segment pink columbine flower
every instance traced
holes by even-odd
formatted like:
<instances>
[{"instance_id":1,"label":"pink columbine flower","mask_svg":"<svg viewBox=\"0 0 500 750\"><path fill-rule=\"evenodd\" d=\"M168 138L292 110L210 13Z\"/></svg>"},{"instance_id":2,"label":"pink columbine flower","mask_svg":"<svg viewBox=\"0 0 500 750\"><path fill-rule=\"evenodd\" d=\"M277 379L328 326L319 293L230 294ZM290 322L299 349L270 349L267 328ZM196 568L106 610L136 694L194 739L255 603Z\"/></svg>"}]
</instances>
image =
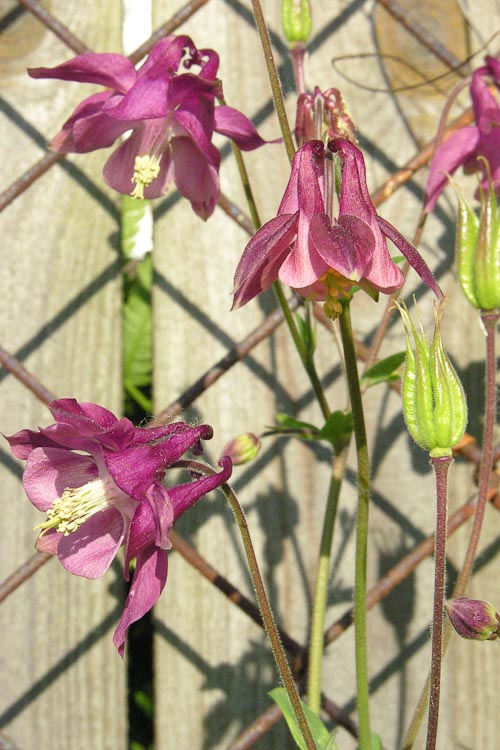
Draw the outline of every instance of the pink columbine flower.
<instances>
[{"instance_id":1,"label":"pink columbine flower","mask_svg":"<svg viewBox=\"0 0 500 750\"><path fill-rule=\"evenodd\" d=\"M495 193L500 194L500 106L488 87L488 79L492 79L496 84L500 86L500 60L487 56L486 65L479 68L473 73L470 90L475 119L475 125L462 128L456 131L439 146L431 162L426 191L426 211L432 210L440 194L448 183L447 174L453 174L461 164L467 172L480 171L482 175L482 187L486 193L488 189L488 177L485 165L478 157L483 156L488 162Z\"/></svg>"},{"instance_id":2,"label":"pink columbine flower","mask_svg":"<svg viewBox=\"0 0 500 750\"><path fill-rule=\"evenodd\" d=\"M137 428L127 419L117 419L110 411L96 404L80 403L73 399L60 399L48 404L56 423L37 431L23 430L7 438L15 456L26 461L22 482L29 499L36 508L46 513L46 520L38 526L41 530L36 546L39 551L57 555L62 565L71 573L92 579L101 577L109 567L121 545L125 548L124 577L128 581L130 563L136 557L136 566L129 592L113 641L122 656L128 627L150 610L160 596L167 578L167 549L171 546L167 535L179 516L206 493L226 482L231 473L231 461L226 457L220 460L221 472L166 489L162 484L167 468L189 449L196 453L202 452L200 440L212 438L212 429L206 425L192 427L182 422L151 428Z\"/></svg>"},{"instance_id":3,"label":"pink columbine flower","mask_svg":"<svg viewBox=\"0 0 500 750\"><path fill-rule=\"evenodd\" d=\"M53 68L33 68L28 71L32 78L51 78L104 85L107 89L83 100L50 144L51 149L65 153L83 153L110 146L124 133L131 130L131 134L113 153L104 166L104 178L108 185L120 192L139 198L157 198L165 193L170 182L174 182L180 194L190 201L195 212L205 220L212 214L220 193L218 173L220 162L219 150L211 143L214 131L230 137L242 150L255 149L265 143L252 124L242 113L228 106L215 106L215 98L222 96L222 86L216 78L219 61L217 53L211 49L198 50L188 36L167 36L155 45L143 65L137 71L128 58L118 54L104 53L86 53ZM184 72L196 66L199 73Z\"/></svg>"},{"instance_id":4,"label":"pink columbine flower","mask_svg":"<svg viewBox=\"0 0 500 750\"><path fill-rule=\"evenodd\" d=\"M441 298L442 293L422 258L394 227L378 215L368 193L364 161L361 151L347 139L338 138L329 142L328 149L340 155L342 163L342 182L340 194L338 219L331 219L328 207L331 201L325 187L325 150L322 141L309 141L297 151L292 162L291 175L276 217L267 222L252 238L246 247L235 274L234 308L241 307L262 291L266 290L278 279L305 297L326 301L325 311L334 318L341 312L340 299L349 296L351 288L357 284L369 291L390 293L400 288L404 275L392 260L387 247L386 238L390 239L409 261L427 285Z\"/></svg>"}]
</instances>

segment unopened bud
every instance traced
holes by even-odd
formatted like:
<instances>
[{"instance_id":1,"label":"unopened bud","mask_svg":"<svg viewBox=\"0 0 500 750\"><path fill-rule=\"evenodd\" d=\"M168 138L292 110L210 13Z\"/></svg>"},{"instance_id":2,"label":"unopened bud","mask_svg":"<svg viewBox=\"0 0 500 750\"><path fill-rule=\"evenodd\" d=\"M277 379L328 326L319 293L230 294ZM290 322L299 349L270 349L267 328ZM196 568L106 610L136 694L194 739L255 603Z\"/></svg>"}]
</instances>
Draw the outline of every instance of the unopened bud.
<instances>
[{"instance_id":1,"label":"unopened bud","mask_svg":"<svg viewBox=\"0 0 500 750\"><path fill-rule=\"evenodd\" d=\"M239 465L248 463L256 458L261 448L261 442L255 434L251 433L244 433L231 440L224 448L221 455L226 455L231 458L233 465Z\"/></svg>"},{"instance_id":2,"label":"unopened bud","mask_svg":"<svg viewBox=\"0 0 500 750\"><path fill-rule=\"evenodd\" d=\"M290 43L306 43L311 35L312 27L312 18L309 0L282 0L281 7L282 24L285 38Z\"/></svg>"},{"instance_id":3,"label":"unopened bud","mask_svg":"<svg viewBox=\"0 0 500 750\"><path fill-rule=\"evenodd\" d=\"M471 209L462 196L458 193L459 211L455 246L458 277L465 297L476 309L491 310L500 307L500 212L492 185L488 162L484 160L488 177L488 188L486 192L480 187L480 197L481 203L479 216Z\"/></svg>"},{"instance_id":4,"label":"unopened bud","mask_svg":"<svg viewBox=\"0 0 500 750\"><path fill-rule=\"evenodd\" d=\"M430 347L419 319L420 333L416 328L404 303L395 302L403 318L407 346L405 371L402 390L404 416L408 429L414 440L434 458L451 456L453 446L457 444L464 434L467 420L467 409L465 395L459 379L442 346L440 324L445 300L442 300L435 314L435 329ZM413 337L415 348L411 346L410 336Z\"/></svg>"},{"instance_id":5,"label":"unopened bud","mask_svg":"<svg viewBox=\"0 0 500 750\"><path fill-rule=\"evenodd\" d=\"M467 639L482 640L495 640L498 636L500 628L500 618L493 605L486 601L470 599L466 597L460 597L448 601L445 605L446 612L456 632L462 637Z\"/></svg>"}]
</instances>

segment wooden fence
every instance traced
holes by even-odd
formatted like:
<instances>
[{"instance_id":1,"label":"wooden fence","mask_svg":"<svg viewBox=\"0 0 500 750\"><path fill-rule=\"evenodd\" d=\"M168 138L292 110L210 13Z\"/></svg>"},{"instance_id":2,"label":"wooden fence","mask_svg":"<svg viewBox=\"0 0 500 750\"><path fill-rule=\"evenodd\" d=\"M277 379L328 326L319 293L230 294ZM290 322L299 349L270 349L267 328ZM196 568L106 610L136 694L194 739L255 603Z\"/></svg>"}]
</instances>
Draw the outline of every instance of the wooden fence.
<instances>
[{"instance_id":1,"label":"wooden fence","mask_svg":"<svg viewBox=\"0 0 500 750\"><path fill-rule=\"evenodd\" d=\"M102 181L103 153L73 156L36 172L29 188L19 177L45 156L45 145L82 97L81 85L28 79L25 67L55 64L75 54L36 14L38 2L2 3L0 62L2 126L0 188L2 263L0 267L0 344L51 393L100 403L119 413L121 406L121 273L118 250L119 199ZM110 641L124 593L118 562L99 582L70 576L51 560L5 600L1 610L0 746L29 750L119 750L127 746L127 674ZM474 2L472 18L465 19L457 1L412 3L316 0L307 84L342 88L357 124L373 190L401 168L432 137L445 96L460 76L448 70L480 47L498 27L500 11L492 1ZM272 704L266 693L278 682L263 630L175 551L171 554L167 588L154 610L155 750L235 750L252 745L236 738ZM194 221L190 205L173 193L155 203L154 292L155 411L159 412L270 317L274 300L265 296L238 312L229 313L232 276L248 235L221 209L206 223ZM309 610L329 468L328 455L296 441L267 439L256 463L234 471L233 482L246 509L266 583L280 625L303 646L307 643ZM433 480L423 452L409 443L397 393L378 387L367 398L373 481L369 575L371 585L433 530ZM216 431L207 453L215 461L225 443L239 431L262 432L279 410L319 423L319 412L284 329L277 328L242 357L183 411L183 418L208 421ZM369 647L375 729L395 748L421 689L428 666L433 566L428 558L369 614ZM179 30L192 36L198 46L218 49L226 101L250 115L266 139L279 136L262 55L248 0L201 1ZM499 672L495 650L462 641L453 644L445 666L439 747L466 750L495 750L498 731ZM430 222L421 248L451 297L443 336L470 395L470 433L480 436L483 341L475 316L465 312L456 289L452 258L454 205L444 199ZM215 494L183 518L176 528L219 573L252 599L235 524L221 497ZM21 465L0 445L3 500L0 578L8 577L33 553L35 514L21 487ZM120 50L122 4L117 0L53 0L42 5L87 47L99 52ZM352 457L342 497L327 622L332 623L352 604L355 461ZM0 381L3 434L50 423L49 412L4 352ZM354 714L353 632L348 630L327 648L324 694L342 710L341 724ZM277 144L245 156L264 221L273 216L287 178L287 159ZM500 604L497 558L500 517L489 507L481 554L470 591ZM380 209L411 237L419 214L425 175L417 172ZM338 351L330 332L318 327L318 342L331 404L346 406ZM291 117L294 97L290 60L280 32L279 3L264 4ZM354 323L359 341L369 343L385 306L366 299L355 304ZM459 458L452 471L451 513L475 493L471 463ZM239 207L245 205L231 153L222 140L221 188ZM268 749L293 747L280 721L254 746ZM450 542L449 576L461 562L467 531L462 527ZM181 9L180 3L154 0L155 30ZM384 343L383 355L403 349L402 326L395 320ZM412 276L408 288L419 296L425 324L432 321L432 302ZM347 750L357 742L343 725L337 743ZM390 90L422 83L423 77L434 82L394 94ZM383 6L404 12L397 20ZM439 61L436 41L445 49Z\"/></svg>"}]
</instances>

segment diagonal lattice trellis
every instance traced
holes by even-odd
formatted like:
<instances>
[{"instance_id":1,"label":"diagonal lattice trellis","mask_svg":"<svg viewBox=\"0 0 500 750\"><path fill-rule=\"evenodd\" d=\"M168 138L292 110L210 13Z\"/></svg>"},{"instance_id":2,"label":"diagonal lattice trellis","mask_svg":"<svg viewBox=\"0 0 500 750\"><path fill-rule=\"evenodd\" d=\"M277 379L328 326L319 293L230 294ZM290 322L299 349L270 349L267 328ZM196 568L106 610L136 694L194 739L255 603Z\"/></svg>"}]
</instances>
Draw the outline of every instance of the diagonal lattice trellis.
<instances>
[{"instance_id":1,"label":"diagonal lattice trellis","mask_svg":"<svg viewBox=\"0 0 500 750\"><path fill-rule=\"evenodd\" d=\"M119 269L116 262L108 265L97 275L51 319L44 323L11 359L6 353L3 357L3 365L30 388L28 380L19 369L21 361L31 354L74 314L87 305L93 296L119 275ZM232 349L217 366L208 368L208 374L201 377L196 385L161 412L171 417L190 404L216 381L214 373L219 377L239 362L244 360L255 347L272 333L280 323L280 316L274 312L266 317L265 322L239 344L221 328L218 334L223 347ZM60 160L58 156L50 154L4 192L0 200L0 205L4 207L21 195L24 190L35 182ZM206 329L213 328L214 318L208 314L204 319L199 306L190 304L190 300L159 270L157 277L157 287L178 305L184 307ZM86 192L103 207L113 221L117 219L116 209L110 200L101 190L98 182L91 180L74 165L67 167L71 179L83 186ZM394 176L376 193L381 199L389 197L395 189L411 178L413 174L429 157L429 149L424 149L411 165ZM407 576L422 559L432 551L432 542L428 540L419 555L412 551L400 564L399 573L388 576L394 585ZM54 19L44 12L39 19L59 34L60 38L75 51L82 51L87 48ZM205 573L221 586L235 603L243 601L242 596L238 589L224 581L224 577L205 568ZM203 3L190 6L173 21L165 24L150 42L150 47L158 37L173 30ZM257 376L269 382L271 372L256 361L249 364L253 378ZM348 720L327 698L324 706L330 710L336 720L353 729ZM183 540L179 537L177 545L201 569L207 563L199 555L196 560L193 552L186 547L182 548ZM303 665L302 657L303 651L289 638L292 653L297 659L298 676ZM387 578L383 578L377 590L377 595L373 595L373 604L380 595L388 594ZM345 614L341 625L332 626L329 632L338 635L349 623L349 614ZM267 721L261 722L259 733L280 714L274 709L267 712ZM32 380L36 395L46 400L48 392L36 384L36 380ZM471 507L470 503L466 510L460 512L456 518L456 523L463 522L470 515ZM162 218L171 207L166 201L156 211L158 220ZM38 3L23 3L32 11L39 11ZM40 141L41 137L36 128L31 127L33 131L29 135ZM235 743L232 747L248 747L247 739ZM15 114L6 104L4 111L12 120ZM138 59L146 52L148 43L141 47ZM63 661L56 674L65 668ZM473 452L465 446L464 453L468 450L474 459ZM317 38L328 39L324 33ZM24 131L29 130L29 122ZM40 691L45 688L40 683ZM288 396L284 391L283 398Z\"/></svg>"}]
</instances>

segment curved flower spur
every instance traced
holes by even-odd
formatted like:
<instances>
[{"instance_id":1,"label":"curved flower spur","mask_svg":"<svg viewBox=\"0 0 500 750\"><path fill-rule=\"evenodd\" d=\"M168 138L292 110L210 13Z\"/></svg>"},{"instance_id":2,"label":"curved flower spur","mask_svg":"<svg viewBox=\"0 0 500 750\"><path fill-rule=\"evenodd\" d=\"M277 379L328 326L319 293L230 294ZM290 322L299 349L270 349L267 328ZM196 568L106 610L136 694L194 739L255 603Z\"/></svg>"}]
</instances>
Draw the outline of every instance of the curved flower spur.
<instances>
[{"instance_id":1,"label":"curved flower spur","mask_svg":"<svg viewBox=\"0 0 500 750\"><path fill-rule=\"evenodd\" d=\"M167 550L171 545L167 535L175 521L202 496L224 483L231 475L231 460L226 456L220 460L221 472L166 489L162 483L168 468L189 449L194 453L202 453L201 441L212 438L212 428L207 425L192 427L182 422L148 428L137 428L126 418L120 420L102 406L62 398L49 404L55 423L36 432L25 429L7 438L15 456L26 461L22 484L29 499L36 508L46 513L47 519L37 526L41 531L35 547L40 551L57 555L62 565L71 573L89 578L100 578L109 567L121 546L125 547L124 578L128 581L130 564L135 557L136 565L128 596L113 641L122 656L128 627L150 610L160 596L167 578Z\"/></svg>"},{"instance_id":2,"label":"curved flower spur","mask_svg":"<svg viewBox=\"0 0 500 750\"><path fill-rule=\"evenodd\" d=\"M132 131L107 160L104 169L104 179L109 186L124 194L130 194L137 198L153 199L163 196L172 180L181 195L190 201L194 211L205 220L212 214L220 194L219 179L220 153L211 141L214 131L227 136L242 150L251 150L266 144L248 118L237 110L224 105L216 106L215 99L222 96L222 85L216 77L219 63L218 53L210 49L198 50L189 36L171 36L160 40L152 49L146 60L137 70L127 57L110 53L85 53L53 68L32 68L27 71L32 78L51 78L105 86L107 90L90 96L81 102L49 145L51 149L65 153L84 153L111 146L124 132Z\"/></svg>"}]
</instances>

